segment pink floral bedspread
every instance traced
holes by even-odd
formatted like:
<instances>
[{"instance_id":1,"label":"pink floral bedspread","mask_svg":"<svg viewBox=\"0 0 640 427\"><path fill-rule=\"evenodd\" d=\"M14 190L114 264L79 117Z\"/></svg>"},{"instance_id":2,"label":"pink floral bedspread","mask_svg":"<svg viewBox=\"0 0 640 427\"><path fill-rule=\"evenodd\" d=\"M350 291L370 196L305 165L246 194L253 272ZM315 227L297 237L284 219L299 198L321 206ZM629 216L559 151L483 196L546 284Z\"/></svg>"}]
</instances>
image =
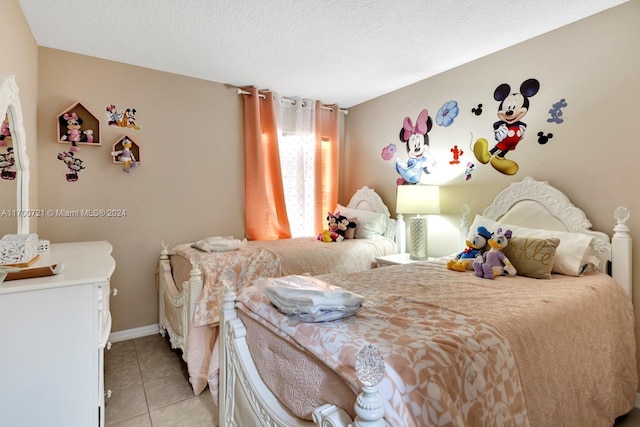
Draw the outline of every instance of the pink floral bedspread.
<instances>
[{"instance_id":1,"label":"pink floral bedspread","mask_svg":"<svg viewBox=\"0 0 640 427\"><path fill-rule=\"evenodd\" d=\"M239 294L239 309L266 325L270 325L275 332L294 341L338 373L354 391L361 390L354 370L356 353L368 343L377 347L385 359L386 371L379 389L385 401L386 421L393 426L529 426L528 417L516 364L508 342L496 328L473 317L432 304L424 298L403 295L402 289L369 290L366 306L355 316L336 322L314 323L297 323L278 312L257 285L243 289Z\"/></svg>"},{"instance_id":2,"label":"pink floral bedspread","mask_svg":"<svg viewBox=\"0 0 640 427\"><path fill-rule=\"evenodd\" d=\"M276 254L266 249L249 245L242 246L238 250L208 253L192 248L190 244L182 244L175 247L170 251L170 255L180 255L194 262L194 257L199 257L199 265L203 280L203 290L196 304L192 326L214 326L218 324L221 304L224 287L219 282L220 275L227 270L233 270L236 274L239 288L243 287L260 277L280 277L280 263Z\"/></svg>"},{"instance_id":3,"label":"pink floral bedspread","mask_svg":"<svg viewBox=\"0 0 640 427\"><path fill-rule=\"evenodd\" d=\"M266 249L246 245L236 250L225 252L206 253L193 248L188 244L182 244L175 247L170 251L170 255L178 254L192 261L194 256L199 257L199 265L203 280L203 290L196 303L194 315L187 339L188 343L187 362L189 374L189 380L196 395L200 394L206 387L209 379L208 374L213 346L217 338L220 310L224 286L220 283L220 277L223 272L230 269L236 273L238 289L245 286L260 277L275 277L280 276L280 263L276 254Z\"/></svg>"}]
</instances>

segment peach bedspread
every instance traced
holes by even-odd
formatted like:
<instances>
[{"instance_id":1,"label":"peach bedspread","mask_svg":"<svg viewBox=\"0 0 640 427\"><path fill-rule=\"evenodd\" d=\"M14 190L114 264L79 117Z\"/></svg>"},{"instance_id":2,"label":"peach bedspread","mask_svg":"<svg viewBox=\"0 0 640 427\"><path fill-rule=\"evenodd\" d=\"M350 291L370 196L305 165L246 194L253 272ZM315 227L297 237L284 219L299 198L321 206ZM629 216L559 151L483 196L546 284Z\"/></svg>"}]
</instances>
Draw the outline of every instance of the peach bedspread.
<instances>
[{"instance_id":1,"label":"peach bedspread","mask_svg":"<svg viewBox=\"0 0 640 427\"><path fill-rule=\"evenodd\" d=\"M376 257L388 255L397 253L397 245L393 240L383 237L375 239L347 239L341 242L326 243L319 241L313 237L299 237L297 238L268 241L251 241L246 244L250 246L266 249L274 253L280 261L281 272L282 276L305 274L317 275L331 273L348 273L365 271L376 267Z\"/></svg>"},{"instance_id":2,"label":"peach bedspread","mask_svg":"<svg viewBox=\"0 0 640 427\"><path fill-rule=\"evenodd\" d=\"M233 251L208 253L192 248L190 243L180 244L171 249L172 268L188 273L192 257L198 256L203 280L203 290L197 301L188 339L188 347L187 360L190 378L194 393L200 394L207 385L211 354L217 335L221 300L224 288L219 282L220 275L226 270L231 269L237 274L239 287L246 286L259 277L275 277L298 274L350 273L375 268L375 257L396 253L396 245L393 240L383 237L376 239L351 239L336 243L324 243L313 237L302 237L270 241L250 241ZM181 289L182 280L189 280L187 275L174 279ZM180 265L176 260L175 255L187 261Z\"/></svg>"},{"instance_id":3,"label":"peach bedspread","mask_svg":"<svg viewBox=\"0 0 640 427\"><path fill-rule=\"evenodd\" d=\"M615 418L632 409L638 383L636 365L633 311L628 297L610 277L597 272L583 277L553 275L551 280L538 280L519 277L500 277L493 281L479 278L470 273L448 271L441 262L380 268L362 273L320 276L323 280L365 296L365 307L352 318L321 324L292 324L265 301L255 288L247 288L240 294L243 310L262 323L274 325L277 333L302 347L336 371L352 389L358 389L353 370L355 353L365 344L372 343L380 349L389 369L381 387L383 394L389 400L387 421L392 425L457 425L466 426L509 425L598 427L612 425Z\"/></svg>"}]
</instances>

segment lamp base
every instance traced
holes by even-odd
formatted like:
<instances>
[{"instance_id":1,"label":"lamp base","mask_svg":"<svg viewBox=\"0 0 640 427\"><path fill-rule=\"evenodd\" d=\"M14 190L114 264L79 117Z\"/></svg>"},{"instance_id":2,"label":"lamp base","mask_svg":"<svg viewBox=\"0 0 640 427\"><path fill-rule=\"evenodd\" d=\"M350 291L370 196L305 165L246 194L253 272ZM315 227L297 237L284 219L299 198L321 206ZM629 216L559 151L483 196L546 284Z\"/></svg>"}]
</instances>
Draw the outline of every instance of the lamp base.
<instances>
[{"instance_id":1,"label":"lamp base","mask_svg":"<svg viewBox=\"0 0 640 427\"><path fill-rule=\"evenodd\" d=\"M410 260L427 260L428 258L427 226L427 217L418 215L410 218Z\"/></svg>"}]
</instances>

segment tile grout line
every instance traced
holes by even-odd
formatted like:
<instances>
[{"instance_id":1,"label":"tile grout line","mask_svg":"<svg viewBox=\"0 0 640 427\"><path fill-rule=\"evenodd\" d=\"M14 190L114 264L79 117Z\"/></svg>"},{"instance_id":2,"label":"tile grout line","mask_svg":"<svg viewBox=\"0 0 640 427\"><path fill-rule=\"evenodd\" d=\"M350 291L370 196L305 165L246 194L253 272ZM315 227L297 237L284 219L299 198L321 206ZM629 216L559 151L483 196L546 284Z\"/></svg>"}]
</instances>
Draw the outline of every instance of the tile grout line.
<instances>
[{"instance_id":1,"label":"tile grout line","mask_svg":"<svg viewBox=\"0 0 640 427\"><path fill-rule=\"evenodd\" d=\"M153 427L153 422L151 416L148 397L147 392L146 382L144 376L143 378L142 371L140 365L140 359L138 351L138 345L135 339L133 341L135 350L138 369L142 383L144 395L145 395L145 402L147 410L146 414L148 416L151 427Z\"/></svg>"}]
</instances>

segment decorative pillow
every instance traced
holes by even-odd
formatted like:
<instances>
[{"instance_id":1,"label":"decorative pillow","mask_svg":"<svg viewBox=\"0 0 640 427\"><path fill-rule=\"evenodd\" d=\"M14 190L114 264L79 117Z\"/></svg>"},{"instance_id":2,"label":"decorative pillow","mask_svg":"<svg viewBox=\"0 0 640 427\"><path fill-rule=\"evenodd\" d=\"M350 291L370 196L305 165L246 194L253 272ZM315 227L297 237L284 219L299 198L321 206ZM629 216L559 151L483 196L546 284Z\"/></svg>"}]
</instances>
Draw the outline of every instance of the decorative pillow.
<instances>
[{"instance_id":1,"label":"decorative pillow","mask_svg":"<svg viewBox=\"0 0 640 427\"><path fill-rule=\"evenodd\" d=\"M502 223L487 218L477 214L472 224L470 230L476 230L480 226L485 226L489 231L493 232L501 227L504 229L511 229L514 236L523 237L528 237L544 239L558 238L560 242L557 248L552 268L552 272L572 276L580 276L583 272L585 267L588 263L589 256L592 252L591 247L593 241L593 237L580 233L575 233L560 231L539 229L535 229L514 225Z\"/></svg>"},{"instance_id":2,"label":"decorative pillow","mask_svg":"<svg viewBox=\"0 0 640 427\"><path fill-rule=\"evenodd\" d=\"M338 204L335 210L340 212L340 214L350 218L357 217L357 225L355 231L355 239L366 239L377 238L383 235L386 229L386 217L384 214L366 210L349 208L343 206Z\"/></svg>"},{"instance_id":3,"label":"decorative pillow","mask_svg":"<svg viewBox=\"0 0 640 427\"><path fill-rule=\"evenodd\" d=\"M517 275L540 279L550 279L554 258L556 253L556 249L560 243L560 239L556 238L546 239L542 239L526 237L517 237L513 236L510 240L508 244L502 251L511 262L517 271Z\"/></svg>"}]
</instances>

